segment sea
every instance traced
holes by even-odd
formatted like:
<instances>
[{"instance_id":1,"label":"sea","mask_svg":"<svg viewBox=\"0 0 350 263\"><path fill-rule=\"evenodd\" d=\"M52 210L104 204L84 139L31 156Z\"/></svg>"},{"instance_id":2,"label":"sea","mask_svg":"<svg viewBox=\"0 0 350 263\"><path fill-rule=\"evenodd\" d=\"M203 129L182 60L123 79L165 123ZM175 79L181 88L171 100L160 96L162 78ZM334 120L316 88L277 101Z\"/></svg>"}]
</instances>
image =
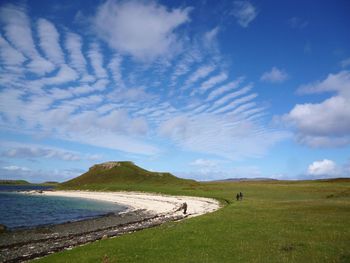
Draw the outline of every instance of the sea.
<instances>
[{"instance_id":1,"label":"sea","mask_svg":"<svg viewBox=\"0 0 350 263\"><path fill-rule=\"evenodd\" d=\"M124 211L128 208L114 203L91 200L80 198L56 197L51 196L35 195L26 194L20 191L43 190L48 190L52 187L46 186L39 186L25 185L21 186L7 185L0 185L0 224L5 225L9 230L31 228L48 225L57 224L99 217L111 213L119 213Z\"/></svg>"}]
</instances>

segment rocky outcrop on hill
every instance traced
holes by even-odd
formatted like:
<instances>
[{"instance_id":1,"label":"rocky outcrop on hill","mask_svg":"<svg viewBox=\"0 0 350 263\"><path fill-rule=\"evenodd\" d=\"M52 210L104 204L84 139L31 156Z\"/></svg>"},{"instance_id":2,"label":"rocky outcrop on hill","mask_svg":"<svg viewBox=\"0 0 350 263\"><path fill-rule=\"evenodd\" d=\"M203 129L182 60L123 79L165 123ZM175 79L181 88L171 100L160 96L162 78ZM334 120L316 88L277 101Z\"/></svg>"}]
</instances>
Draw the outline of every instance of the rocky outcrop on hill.
<instances>
[{"instance_id":1,"label":"rocky outcrop on hill","mask_svg":"<svg viewBox=\"0 0 350 263\"><path fill-rule=\"evenodd\" d=\"M89 168L89 170L95 169L96 168L111 169L115 167L120 167L122 164L122 162L114 161L108 161L110 162L106 162L99 164L97 164ZM132 163L131 161L130 163Z\"/></svg>"}]
</instances>

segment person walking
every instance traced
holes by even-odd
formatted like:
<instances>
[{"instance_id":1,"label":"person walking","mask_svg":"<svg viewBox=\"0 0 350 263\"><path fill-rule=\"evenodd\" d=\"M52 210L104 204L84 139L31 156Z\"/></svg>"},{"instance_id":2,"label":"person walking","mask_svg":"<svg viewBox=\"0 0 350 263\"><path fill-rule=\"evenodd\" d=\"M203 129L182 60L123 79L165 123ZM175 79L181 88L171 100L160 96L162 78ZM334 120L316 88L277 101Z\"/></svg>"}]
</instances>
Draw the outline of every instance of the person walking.
<instances>
[{"instance_id":1,"label":"person walking","mask_svg":"<svg viewBox=\"0 0 350 263\"><path fill-rule=\"evenodd\" d=\"M240 191L239 196L239 197L242 202L243 198L243 193L241 192Z\"/></svg>"},{"instance_id":2,"label":"person walking","mask_svg":"<svg viewBox=\"0 0 350 263\"><path fill-rule=\"evenodd\" d=\"M183 210L183 213L186 214L187 212L187 204L185 201L182 206Z\"/></svg>"},{"instance_id":3,"label":"person walking","mask_svg":"<svg viewBox=\"0 0 350 263\"><path fill-rule=\"evenodd\" d=\"M236 200L239 201L240 197L238 193L236 195Z\"/></svg>"}]
</instances>

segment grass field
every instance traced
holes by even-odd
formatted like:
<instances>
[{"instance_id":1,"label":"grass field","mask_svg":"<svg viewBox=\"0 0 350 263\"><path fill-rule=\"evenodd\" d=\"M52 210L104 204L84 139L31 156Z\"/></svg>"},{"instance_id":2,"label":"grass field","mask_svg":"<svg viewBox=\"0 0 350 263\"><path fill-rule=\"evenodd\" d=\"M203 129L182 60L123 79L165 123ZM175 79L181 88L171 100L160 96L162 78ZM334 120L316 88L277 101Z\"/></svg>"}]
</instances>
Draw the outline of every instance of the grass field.
<instances>
[{"instance_id":1,"label":"grass field","mask_svg":"<svg viewBox=\"0 0 350 263\"><path fill-rule=\"evenodd\" d=\"M341 181L319 182L321 181L287 182L280 181L252 182L193 183L170 186L166 184L153 185L127 184L98 184L82 187L97 190L136 190L200 196L218 198L225 207L213 213L179 222L171 222L158 227L141 231L115 238L100 241L51 255L34 262L179 262L305 262L309 263L332 262L350 262L350 181ZM233 199L235 194L240 191L244 192L244 200L238 202Z\"/></svg>"}]
</instances>

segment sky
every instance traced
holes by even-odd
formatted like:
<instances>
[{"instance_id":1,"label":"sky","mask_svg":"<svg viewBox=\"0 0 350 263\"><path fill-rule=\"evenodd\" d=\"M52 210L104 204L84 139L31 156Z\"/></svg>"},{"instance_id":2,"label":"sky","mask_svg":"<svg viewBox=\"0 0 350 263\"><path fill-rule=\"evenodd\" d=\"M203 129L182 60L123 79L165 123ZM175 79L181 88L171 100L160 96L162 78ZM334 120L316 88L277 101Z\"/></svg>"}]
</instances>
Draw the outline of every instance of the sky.
<instances>
[{"instance_id":1,"label":"sky","mask_svg":"<svg viewBox=\"0 0 350 263\"><path fill-rule=\"evenodd\" d=\"M120 0L92 1L45 0L5 1L0 2L0 179L25 179L32 182L63 181L78 176L94 164L109 161L128 160L148 170L170 172L179 177L206 181L230 178L312 179L350 176L350 4L348 0L302 1L240 1L165 1Z\"/></svg>"}]
</instances>

